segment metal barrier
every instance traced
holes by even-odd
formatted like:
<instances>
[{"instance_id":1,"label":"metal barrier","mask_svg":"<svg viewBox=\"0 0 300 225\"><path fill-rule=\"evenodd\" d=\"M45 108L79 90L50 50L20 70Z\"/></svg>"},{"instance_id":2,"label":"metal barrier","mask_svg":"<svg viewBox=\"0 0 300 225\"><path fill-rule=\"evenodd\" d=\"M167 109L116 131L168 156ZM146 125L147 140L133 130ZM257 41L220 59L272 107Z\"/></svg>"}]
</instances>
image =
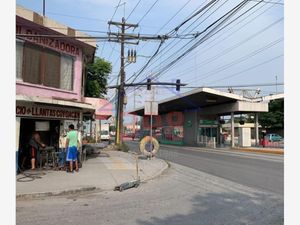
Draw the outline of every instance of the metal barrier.
<instances>
[{"instance_id":1,"label":"metal barrier","mask_svg":"<svg viewBox=\"0 0 300 225\"><path fill-rule=\"evenodd\" d=\"M216 148L216 138L214 137L210 137L201 135L199 136L198 137L197 144L202 147Z\"/></svg>"}]
</instances>

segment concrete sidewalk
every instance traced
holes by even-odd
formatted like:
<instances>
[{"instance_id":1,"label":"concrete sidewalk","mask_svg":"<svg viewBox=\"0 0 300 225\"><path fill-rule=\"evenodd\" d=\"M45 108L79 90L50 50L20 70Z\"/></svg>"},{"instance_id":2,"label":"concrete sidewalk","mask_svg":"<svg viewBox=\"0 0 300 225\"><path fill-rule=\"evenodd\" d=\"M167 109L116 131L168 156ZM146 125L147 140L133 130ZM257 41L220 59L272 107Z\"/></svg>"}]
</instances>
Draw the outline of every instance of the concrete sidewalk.
<instances>
[{"instance_id":1,"label":"concrete sidewalk","mask_svg":"<svg viewBox=\"0 0 300 225\"><path fill-rule=\"evenodd\" d=\"M89 191L98 191L113 190L116 186L126 182L134 180L137 178L136 161L136 157L134 154L117 151L100 151L102 153L83 162L83 165L79 172L69 173L65 171L43 170L38 170L33 172L29 170L25 171L25 174L31 174L31 177L25 177L23 173L16 176L16 199L27 198L31 198L49 196L56 196L66 194L77 193ZM148 160L139 156L138 165L138 172L141 182L146 181L160 175L165 170L168 168L168 164L164 160L155 158Z\"/></svg>"},{"instance_id":2,"label":"concrete sidewalk","mask_svg":"<svg viewBox=\"0 0 300 225\"><path fill-rule=\"evenodd\" d=\"M248 152L261 153L271 154L275 154L284 155L284 149L280 148L272 148L264 147L266 148L260 147L235 147L230 149L232 149L232 150Z\"/></svg>"}]
</instances>

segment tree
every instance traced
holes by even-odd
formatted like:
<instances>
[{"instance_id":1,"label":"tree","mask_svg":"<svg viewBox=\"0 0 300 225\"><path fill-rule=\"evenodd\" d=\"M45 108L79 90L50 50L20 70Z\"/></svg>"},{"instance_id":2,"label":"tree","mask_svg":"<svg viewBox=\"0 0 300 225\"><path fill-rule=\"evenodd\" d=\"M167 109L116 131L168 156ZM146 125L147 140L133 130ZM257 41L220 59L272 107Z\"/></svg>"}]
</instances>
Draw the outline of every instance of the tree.
<instances>
[{"instance_id":1,"label":"tree","mask_svg":"<svg viewBox=\"0 0 300 225\"><path fill-rule=\"evenodd\" d=\"M262 126L264 128L276 128L283 129L284 127L284 100L282 99L276 99L278 100L274 100L270 101L269 106L269 112L263 113L260 114L259 118L259 122Z\"/></svg>"},{"instance_id":2,"label":"tree","mask_svg":"<svg viewBox=\"0 0 300 225\"><path fill-rule=\"evenodd\" d=\"M94 97L103 98L104 96L107 92L107 81L108 77L111 72L112 68L111 63L101 58L95 56L94 63L88 64L87 67L86 81L85 88L85 96L88 97Z\"/></svg>"}]
</instances>

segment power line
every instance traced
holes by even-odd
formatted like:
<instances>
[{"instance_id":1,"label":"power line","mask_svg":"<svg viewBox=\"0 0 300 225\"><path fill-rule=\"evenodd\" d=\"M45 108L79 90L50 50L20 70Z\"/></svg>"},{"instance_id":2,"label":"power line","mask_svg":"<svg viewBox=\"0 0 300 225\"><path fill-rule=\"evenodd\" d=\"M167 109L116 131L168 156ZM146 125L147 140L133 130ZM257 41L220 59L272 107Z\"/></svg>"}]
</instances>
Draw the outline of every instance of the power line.
<instances>
[{"instance_id":1,"label":"power line","mask_svg":"<svg viewBox=\"0 0 300 225\"><path fill-rule=\"evenodd\" d=\"M207 85L201 86L186 86L180 88L183 88L191 89L198 88L220 88L237 87L260 87L275 86L277 85L281 86L285 84L283 83L261 83L257 84L245 84L229 85L218 85L208 86L210 85L206 86Z\"/></svg>"},{"instance_id":2,"label":"power line","mask_svg":"<svg viewBox=\"0 0 300 225\"><path fill-rule=\"evenodd\" d=\"M262 2L272 4L284 5L284 3L275 2L262 0L250 0L248 1L258 2Z\"/></svg>"},{"instance_id":3,"label":"power line","mask_svg":"<svg viewBox=\"0 0 300 225\"><path fill-rule=\"evenodd\" d=\"M216 69L203 74L201 75L205 75L203 77L199 77L196 79L192 79L192 81L204 80L205 79L209 77L214 76L219 73L233 66L237 65L237 64L249 59L254 56L266 50L283 41L283 38L280 38L266 45L259 49L254 51L249 54L235 60L227 64L217 68Z\"/></svg>"},{"instance_id":4,"label":"power line","mask_svg":"<svg viewBox=\"0 0 300 225\"><path fill-rule=\"evenodd\" d=\"M221 43L232 35L240 30L245 27L245 25L249 24L249 23L254 21L256 19L261 15L272 8L273 6L272 4L272 6L268 8L256 16L245 24L243 25L239 28L232 32L224 38L221 40L220 40L213 45L209 47L204 50L201 51L202 54L206 52L215 46ZM248 15L248 16L241 20L234 26L228 29L227 32L237 25L244 21L245 20L253 14L259 10L267 4L265 4L253 12ZM226 33L223 33L217 37L206 44L210 44L218 39ZM184 59L187 60L191 57L195 55L196 54L194 54L187 57ZM266 29L268 29L267 27Z\"/></svg>"},{"instance_id":5,"label":"power line","mask_svg":"<svg viewBox=\"0 0 300 225\"><path fill-rule=\"evenodd\" d=\"M158 1L159 0L156 0L148 10L142 17L138 22L137 24L141 24L140 23L152 9Z\"/></svg>"},{"instance_id":6,"label":"power line","mask_svg":"<svg viewBox=\"0 0 300 225\"><path fill-rule=\"evenodd\" d=\"M115 16L116 13L120 5L121 1L122 0L119 0L118 4L115 8L115 10L110 20L112 21L114 16Z\"/></svg>"},{"instance_id":7,"label":"power line","mask_svg":"<svg viewBox=\"0 0 300 225\"><path fill-rule=\"evenodd\" d=\"M216 32L211 35L210 37L214 35L221 30L225 28L224 27L228 26L229 24L233 22L232 20L231 22L220 29ZM241 16L248 12L249 10L253 9L253 7L256 7L254 6L252 7L251 8L251 9L249 9L237 18L234 20L234 21L240 17ZM258 2L257 6L259 4ZM162 75L161 73L160 76ZM165 70L165 72L166 72L166 71Z\"/></svg>"},{"instance_id":8,"label":"power line","mask_svg":"<svg viewBox=\"0 0 300 225\"><path fill-rule=\"evenodd\" d=\"M212 28L211 30L198 41L189 48L186 50L179 56L174 60L169 63L165 66L158 72L157 73L156 77L157 77L162 74L163 70L165 72L172 66L179 61L185 56L193 50L210 37L209 35L210 35L224 23L228 20L235 14L243 7L247 4L247 1L243 1L230 10L218 19L204 29L203 31L199 32L199 35L204 33L210 29L208 28ZM215 28L214 26L215 24Z\"/></svg>"},{"instance_id":9,"label":"power line","mask_svg":"<svg viewBox=\"0 0 300 225\"><path fill-rule=\"evenodd\" d=\"M170 43L163 49L162 50L160 53L161 55L164 49L165 49L172 43ZM158 54L157 50L156 53L151 59L152 62L152 59L156 58L154 57L158 55ZM203 8L202 5L204 4L201 4L201 6L202 8L200 9L207 8L204 6ZM147 67L149 64L149 60L147 63ZM133 75L129 78L131 79L134 75ZM143 67L143 72L145 68L146 67ZM138 76L141 74L139 71ZM195 22L196 21L192 22L195 23ZM190 24L189 28L191 26ZM170 31L169 34L171 33ZM188 29L187 27L186 29Z\"/></svg>"},{"instance_id":10,"label":"power line","mask_svg":"<svg viewBox=\"0 0 300 225\"><path fill-rule=\"evenodd\" d=\"M131 76L131 77L127 79L127 81L129 80L134 76L135 76L132 82L130 83L133 83L137 78L146 68L153 59L158 53L161 47L164 42L164 40L162 40L159 45L156 51L155 52L147 62L142 68L136 76L135 74Z\"/></svg>"},{"instance_id":11,"label":"power line","mask_svg":"<svg viewBox=\"0 0 300 225\"><path fill-rule=\"evenodd\" d=\"M126 19L126 22L135 10L141 1L142 0L139 0L135 6Z\"/></svg>"},{"instance_id":12,"label":"power line","mask_svg":"<svg viewBox=\"0 0 300 225\"><path fill-rule=\"evenodd\" d=\"M211 1L206 5L191 16L176 27L173 31L174 32L178 32L178 31L180 28L181 27L186 23L192 19L203 11L207 8L211 6L213 4L219 1L220 0L213 0Z\"/></svg>"},{"instance_id":13,"label":"power line","mask_svg":"<svg viewBox=\"0 0 300 225\"><path fill-rule=\"evenodd\" d=\"M158 34L158 32L164 28L177 14L192 0L190 0L184 4L169 20L155 33ZM161 50L163 51L175 41L171 41L170 43L165 46L166 47ZM192 12L191 15L196 11L197 11L197 8L202 7L204 3L203 3ZM186 30L196 22L197 20L195 21L189 26L184 30ZM147 43L145 43L140 50L144 48ZM156 62L157 62L157 60L153 61ZM176 42L178 43L181 41ZM168 32L171 33L171 32L172 31Z\"/></svg>"},{"instance_id":14,"label":"power line","mask_svg":"<svg viewBox=\"0 0 300 225\"><path fill-rule=\"evenodd\" d=\"M267 26L242 41L224 50L216 55L212 57L199 62L197 66L189 69L184 70L184 71L177 73L177 75L185 74L189 72L193 71L201 66L201 67L207 64L211 63L222 56L226 55L227 54L243 44L244 44L253 38L259 35L272 27L284 19L282 18L280 18L280 19Z\"/></svg>"},{"instance_id":15,"label":"power line","mask_svg":"<svg viewBox=\"0 0 300 225\"><path fill-rule=\"evenodd\" d=\"M173 43L175 42L173 41L171 42L160 51L160 54L165 54L171 50L172 49L171 47L166 51L164 52L165 49ZM199 26L202 23L215 12L224 4L226 3L223 3L220 7L215 10L203 20L198 25L192 29L192 30ZM195 21L184 30L185 31L190 27L198 20L202 17L200 15ZM186 44L182 47L181 48L181 49L176 52L178 52L182 49L188 45L188 44L193 42L193 40L192 40ZM173 55L169 56L167 59L163 60L166 61L171 58L175 56ZM202 7L203 3L202 5L201 3L200 10L204 8L207 8L206 5ZM202 16L207 12L208 12L209 9L207 9L202 15ZM181 41L177 41L173 46L178 44ZM152 64L158 61L156 59ZM210 5L211 8L214 5ZM194 10L197 11L197 10L198 9ZM194 13L193 11L192 15ZM171 33L170 31L169 33Z\"/></svg>"},{"instance_id":16,"label":"power line","mask_svg":"<svg viewBox=\"0 0 300 225\"><path fill-rule=\"evenodd\" d=\"M209 29L211 27L213 27L213 25L218 24L210 31L209 31L207 35L206 35L198 41L192 46L182 54L174 60L165 66L161 69L160 70L161 72L157 72L157 75L153 77L157 78L162 72L163 71L167 71L165 70L170 67L177 62L188 53L194 49L200 43L203 38L205 38L212 32L226 21L238 11L246 4L247 4L247 1L243 1L230 10L222 16L207 27L201 32L202 33L203 33ZM199 33L199 34L196 38L201 34Z\"/></svg>"},{"instance_id":17,"label":"power line","mask_svg":"<svg viewBox=\"0 0 300 225\"><path fill-rule=\"evenodd\" d=\"M112 20L117 10L120 5L121 0L119 0L118 4L115 8L115 10L111 18L111 20ZM106 42L105 42L102 47L100 54L101 56L102 54L106 44ZM110 25L108 25L108 32L110 32Z\"/></svg>"},{"instance_id":18,"label":"power line","mask_svg":"<svg viewBox=\"0 0 300 225\"><path fill-rule=\"evenodd\" d=\"M231 78L240 74L251 70L263 65L275 60L283 56L283 54L279 55L263 62L255 65L239 72L235 73L231 75L229 75L221 79L216 80L209 83L216 83L223 80L230 78Z\"/></svg>"},{"instance_id":19,"label":"power line","mask_svg":"<svg viewBox=\"0 0 300 225\"><path fill-rule=\"evenodd\" d=\"M78 19L93 20L99 21L101 22L105 22L105 23L108 21L96 18L84 17L69 15L56 13L52 12L47 12L47 14L49 14L61 16L73 18Z\"/></svg>"},{"instance_id":20,"label":"power line","mask_svg":"<svg viewBox=\"0 0 300 225\"><path fill-rule=\"evenodd\" d=\"M215 35L217 33L212 34ZM218 31L219 32L221 29ZM162 75L161 73L160 76ZM222 29L224 29L223 27ZM259 4L259 3L258 2L258 4ZM270 6L270 8L271 8L271 7ZM166 71L165 70L165 72L166 72ZM174 75L173 74L173 76L174 76Z\"/></svg>"}]
</instances>

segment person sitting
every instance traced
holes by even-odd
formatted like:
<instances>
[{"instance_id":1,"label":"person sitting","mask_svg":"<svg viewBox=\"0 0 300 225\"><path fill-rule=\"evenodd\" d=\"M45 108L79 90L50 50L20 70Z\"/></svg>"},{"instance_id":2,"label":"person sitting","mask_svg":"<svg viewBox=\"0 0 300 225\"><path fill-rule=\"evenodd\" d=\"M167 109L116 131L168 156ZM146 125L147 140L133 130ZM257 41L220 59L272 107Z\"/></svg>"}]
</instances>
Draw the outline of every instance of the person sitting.
<instances>
[{"instance_id":1,"label":"person sitting","mask_svg":"<svg viewBox=\"0 0 300 225\"><path fill-rule=\"evenodd\" d=\"M29 150L31 161L31 168L32 170L36 169L37 153L39 151L40 147L44 148L45 146L45 144L41 142L40 136L38 132L33 132L32 137L29 142Z\"/></svg>"}]
</instances>

